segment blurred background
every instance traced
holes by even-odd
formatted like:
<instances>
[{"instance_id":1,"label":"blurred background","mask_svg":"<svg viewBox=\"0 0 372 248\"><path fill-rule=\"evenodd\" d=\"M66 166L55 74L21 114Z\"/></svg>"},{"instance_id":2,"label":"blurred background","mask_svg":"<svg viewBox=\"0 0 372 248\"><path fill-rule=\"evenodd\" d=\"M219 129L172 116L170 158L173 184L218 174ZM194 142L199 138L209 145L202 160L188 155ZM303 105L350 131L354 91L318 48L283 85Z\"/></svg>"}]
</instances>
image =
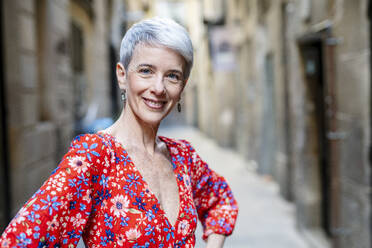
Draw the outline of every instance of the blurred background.
<instances>
[{"instance_id":1,"label":"blurred background","mask_svg":"<svg viewBox=\"0 0 372 248\"><path fill-rule=\"evenodd\" d=\"M121 38L132 24L147 17L160 16L172 18L187 28L194 44L195 61L191 77L182 96L182 113L173 112L162 124L161 133L190 140L210 166L227 178L239 202L240 214L234 235L226 241L226 247L285 247L372 248L371 189L371 76L371 15L370 0L2 0L0 4L1 25L0 82L0 232L21 206L40 187L66 151L72 138L79 133L95 132L111 124L118 116L121 110L120 93L117 86L114 69L118 58Z\"/></svg>"}]
</instances>

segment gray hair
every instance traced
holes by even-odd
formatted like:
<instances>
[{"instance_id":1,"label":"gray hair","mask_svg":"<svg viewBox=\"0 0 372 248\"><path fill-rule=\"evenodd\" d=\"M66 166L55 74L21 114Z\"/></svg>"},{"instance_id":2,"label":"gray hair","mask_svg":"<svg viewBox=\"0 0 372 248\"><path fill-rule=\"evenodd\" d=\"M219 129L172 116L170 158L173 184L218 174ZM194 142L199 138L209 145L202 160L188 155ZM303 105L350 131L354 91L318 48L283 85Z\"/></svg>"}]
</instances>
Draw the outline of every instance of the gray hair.
<instances>
[{"instance_id":1,"label":"gray hair","mask_svg":"<svg viewBox=\"0 0 372 248\"><path fill-rule=\"evenodd\" d=\"M193 49L191 40L185 28L171 19L155 17L156 18L147 19L133 25L126 33L122 40L120 50L120 61L126 70L132 58L133 52L137 44L160 45L171 49L179 53L184 59L186 63L184 75L185 80L187 80L190 74L193 63Z\"/></svg>"}]
</instances>

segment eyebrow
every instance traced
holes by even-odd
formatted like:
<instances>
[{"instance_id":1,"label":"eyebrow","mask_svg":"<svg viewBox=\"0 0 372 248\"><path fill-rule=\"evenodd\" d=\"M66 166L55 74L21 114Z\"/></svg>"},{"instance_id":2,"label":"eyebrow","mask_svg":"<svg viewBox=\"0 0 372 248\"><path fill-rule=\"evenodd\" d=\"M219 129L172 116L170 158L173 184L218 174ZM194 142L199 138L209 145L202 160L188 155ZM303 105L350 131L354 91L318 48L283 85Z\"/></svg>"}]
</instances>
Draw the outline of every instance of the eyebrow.
<instances>
[{"instance_id":1,"label":"eyebrow","mask_svg":"<svg viewBox=\"0 0 372 248\"><path fill-rule=\"evenodd\" d=\"M155 68L153 69L157 68L153 65L149 64L140 64L136 67L146 67Z\"/></svg>"},{"instance_id":2,"label":"eyebrow","mask_svg":"<svg viewBox=\"0 0 372 248\"><path fill-rule=\"evenodd\" d=\"M138 68L139 67L149 67L155 69L156 69L156 66L155 66L151 64L140 64L136 67ZM179 70L175 69L170 69L172 70L168 70L170 71L168 72L179 73L183 76L183 72Z\"/></svg>"},{"instance_id":3,"label":"eyebrow","mask_svg":"<svg viewBox=\"0 0 372 248\"><path fill-rule=\"evenodd\" d=\"M169 72L178 73L183 74L182 71L177 70L175 69L171 69L173 70L169 70Z\"/></svg>"}]
</instances>

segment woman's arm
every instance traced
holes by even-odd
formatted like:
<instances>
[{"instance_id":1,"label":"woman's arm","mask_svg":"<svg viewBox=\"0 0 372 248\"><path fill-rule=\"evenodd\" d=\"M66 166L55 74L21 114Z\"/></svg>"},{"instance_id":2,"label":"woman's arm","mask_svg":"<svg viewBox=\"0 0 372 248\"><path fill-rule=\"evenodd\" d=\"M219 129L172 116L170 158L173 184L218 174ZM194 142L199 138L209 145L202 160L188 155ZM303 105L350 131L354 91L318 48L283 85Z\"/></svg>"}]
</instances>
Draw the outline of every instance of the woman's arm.
<instances>
[{"instance_id":1,"label":"woman's arm","mask_svg":"<svg viewBox=\"0 0 372 248\"><path fill-rule=\"evenodd\" d=\"M71 145L69 150L51 176L21 209L8 226L0 238L0 246L3 247L48 247L69 245L73 247L77 245L79 239L87 223L92 207L92 195L94 191L91 181L93 176L99 173L98 168L98 161L105 161L102 151L102 141L95 135L83 135L75 138Z\"/></svg>"},{"instance_id":2,"label":"woman's arm","mask_svg":"<svg viewBox=\"0 0 372 248\"><path fill-rule=\"evenodd\" d=\"M207 244L206 248L222 248L226 237L225 235L217 234L212 233L212 234L209 235L207 240Z\"/></svg>"},{"instance_id":3,"label":"woman's arm","mask_svg":"<svg viewBox=\"0 0 372 248\"><path fill-rule=\"evenodd\" d=\"M183 141L190 155L189 160L189 165L191 176L191 180L193 191L194 202L198 213L199 219L204 227L203 239L208 241L208 247L222 247L225 236L230 235L234 228L238 212L238 206L230 188L224 178L209 168L207 164L199 156L191 145L187 141ZM215 244L221 246L212 246Z\"/></svg>"}]
</instances>

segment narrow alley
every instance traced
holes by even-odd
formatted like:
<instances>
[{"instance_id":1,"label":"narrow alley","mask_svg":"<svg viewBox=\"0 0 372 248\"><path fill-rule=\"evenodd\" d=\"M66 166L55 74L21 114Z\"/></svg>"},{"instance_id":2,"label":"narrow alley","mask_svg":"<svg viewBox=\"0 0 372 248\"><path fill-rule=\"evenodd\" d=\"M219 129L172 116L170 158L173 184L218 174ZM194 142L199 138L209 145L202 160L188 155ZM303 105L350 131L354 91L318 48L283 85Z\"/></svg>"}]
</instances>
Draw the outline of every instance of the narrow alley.
<instances>
[{"instance_id":1,"label":"narrow alley","mask_svg":"<svg viewBox=\"0 0 372 248\"><path fill-rule=\"evenodd\" d=\"M212 169L225 177L231 187L238 202L240 210L236 228L232 236L226 239L225 248L308 248L305 242L295 226L295 210L293 204L286 202L279 194L278 189L278 185L267 177L259 176L255 171L254 165L249 164L239 154L232 150L218 146L214 140L208 137L195 128L187 126L170 126L160 130L160 134L169 137L186 139L192 144L203 160L207 162ZM201 238L201 226L199 222L197 234L197 241L196 248L204 247L204 243Z\"/></svg>"},{"instance_id":2,"label":"narrow alley","mask_svg":"<svg viewBox=\"0 0 372 248\"><path fill-rule=\"evenodd\" d=\"M0 5L0 164L0 236L15 217L21 217L25 233L15 236L18 242L44 242L47 236L52 245L62 241L50 234L39 237L38 227L32 231L24 215L17 215L51 175L71 147L71 141L80 134L91 134L114 127L123 135L122 144L130 141L123 136L136 134L136 127L155 138L153 131L160 126L159 135L188 140L211 168L226 178L240 207L235 232L224 242L226 248L372 248L372 242L372 24L372 0L92 0L2 0ZM123 39L137 23L160 16L165 21L164 30L168 37L152 30L153 37L141 30L129 40ZM136 229L146 218L135 218L126 237L125 247L140 247L130 242L140 234ZM86 228L77 234L75 225L63 245L84 247L81 237ZM128 70L135 54L143 59L145 65L158 70ZM98 205L116 198L102 188L97 197L87 196L84 200L96 199ZM153 44L175 59L178 63L152 55L143 49L152 49ZM124 240L108 229L101 232L114 248ZM77 211L74 201L70 199L68 204L55 203L50 210L65 209ZM68 166L81 166L83 160L92 161L87 151L79 151L79 158ZM198 224L196 247L202 248L206 245L201 239L202 229ZM105 185L106 176L89 174L91 185L98 183L97 176L104 178L100 184ZM109 226L112 208L97 225ZM48 221L52 229L63 224L67 218L60 214L58 223ZM71 184L63 189L77 190L76 197L80 199L80 188ZM34 223L34 209L27 214L28 221ZM174 23L181 36L169 31ZM101 146L84 144L84 149L90 150ZM116 175L110 179L130 184ZM136 198L131 204L142 211ZM127 225L115 216L116 225ZM0 248L9 241L0 237ZM173 40L179 47L161 42ZM166 199L172 201L174 195L162 194ZM140 76L120 78L135 72ZM67 192L63 191L59 200L64 201ZM231 231L232 220L224 229ZM132 198L131 192L119 193ZM51 200L58 201L53 190ZM148 160L157 165L151 154ZM47 212L46 216L56 218L54 214ZM85 221L80 212L76 218ZM38 203L29 206L41 209ZM195 196L189 198L195 205ZM158 241L165 237L159 233Z\"/></svg>"}]
</instances>

